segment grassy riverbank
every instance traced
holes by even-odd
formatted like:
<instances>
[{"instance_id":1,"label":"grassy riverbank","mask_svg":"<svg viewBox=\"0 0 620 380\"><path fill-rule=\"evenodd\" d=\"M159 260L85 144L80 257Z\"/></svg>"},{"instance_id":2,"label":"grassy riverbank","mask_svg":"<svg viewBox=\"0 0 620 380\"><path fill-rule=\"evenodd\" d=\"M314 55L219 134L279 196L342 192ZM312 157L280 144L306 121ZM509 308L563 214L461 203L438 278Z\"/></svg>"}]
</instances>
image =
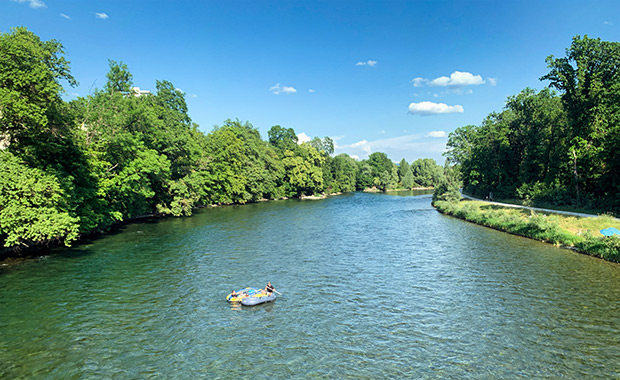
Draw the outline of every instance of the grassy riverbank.
<instances>
[{"instance_id":1,"label":"grassy riverbank","mask_svg":"<svg viewBox=\"0 0 620 380\"><path fill-rule=\"evenodd\" d=\"M575 249L580 252L615 262L620 262L620 236L605 237L598 231L608 227L615 227L620 229L620 220L604 215L593 218L585 218L555 214L547 214L524 209L518 209L493 205L479 201L464 200L457 202L436 201L434 205L439 212L495 229L549 243Z\"/></svg>"}]
</instances>

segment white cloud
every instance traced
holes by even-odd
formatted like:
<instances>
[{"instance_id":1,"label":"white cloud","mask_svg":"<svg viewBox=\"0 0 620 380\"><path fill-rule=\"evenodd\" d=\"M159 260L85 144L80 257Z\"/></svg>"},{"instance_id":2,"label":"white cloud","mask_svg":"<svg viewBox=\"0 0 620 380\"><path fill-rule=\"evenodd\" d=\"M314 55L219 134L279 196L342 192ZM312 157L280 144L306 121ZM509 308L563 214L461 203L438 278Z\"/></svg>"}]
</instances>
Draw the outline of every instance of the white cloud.
<instances>
[{"instance_id":1,"label":"white cloud","mask_svg":"<svg viewBox=\"0 0 620 380\"><path fill-rule=\"evenodd\" d=\"M356 66L364 66L375 67L378 62L374 60L370 60L366 61L358 61L356 64Z\"/></svg>"},{"instance_id":2,"label":"white cloud","mask_svg":"<svg viewBox=\"0 0 620 380\"><path fill-rule=\"evenodd\" d=\"M484 84L485 82L480 75L474 75L468 72L455 71L448 77L444 76L434 79L429 82L429 85L433 86L452 87L462 87L472 85L477 85Z\"/></svg>"},{"instance_id":3,"label":"white cloud","mask_svg":"<svg viewBox=\"0 0 620 380\"><path fill-rule=\"evenodd\" d=\"M308 135L303 132L297 134L298 142L298 144L302 144L302 143L311 141L311 139Z\"/></svg>"},{"instance_id":4,"label":"white cloud","mask_svg":"<svg viewBox=\"0 0 620 380\"><path fill-rule=\"evenodd\" d=\"M382 130L378 133L383 134L387 133L386 132L385 130Z\"/></svg>"},{"instance_id":5,"label":"white cloud","mask_svg":"<svg viewBox=\"0 0 620 380\"><path fill-rule=\"evenodd\" d=\"M311 93L315 93L315 91L316 90L312 89L307 90Z\"/></svg>"},{"instance_id":6,"label":"white cloud","mask_svg":"<svg viewBox=\"0 0 620 380\"><path fill-rule=\"evenodd\" d=\"M39 8L44 8L47 6L46 5L43 1L39 0L12 0L20 3L28 3L30 8L36 9Z\"/></svg>"},{"instance_id":7,"label":"white cloud","mask_svg":"<svg viewBox=\"0 0 620 380\"><path fill-rule=\"evenodd\" d=\"M287 94L292 94L297 92L297 91L294 87L288 86L283 86L279 83L278 82L275 86L271 86L269 90L273 93L277 95L282 93Z\"/></svg>"},{"instance_id":8,"label":"white cloud","mask_svg":"<svg viewBox=\"0 0 620 380\"><path fill-rule=\"evenodd\" d=\"M338 148L343 149L352 148L356 150L362 151L368 155L372 153L372 149L371 145L368 141L368 140L365 139L358 142L348 145L344 145Z\"/></svg>"},{"instance_id":9,"label":"white cloud","mask_svg":"<svg viewBox=\"0 0 620 380\"><path fill-rule=\"evenodd\" d=\"M613 22L608 21L604 21L603 24L606 25L613 25Z\"/></svg>"},{"instance_id":10,"label":"white cloud","mask_svg":"<svg viewBox=\"0 0 620 380\"><path fill-rule=\"evenodd\" d=\"M444 131L432 131L427 134L427 137L436 138L443 138L447 136L446 132Z\"/></svg>"},{"instance_id":11,"label":"white cloud","mask_svg":"<svg viewBox=\"0 0 620 380\"><path fill-rule=\"evenodd\" d=\"M434 159L438 162L442 159L441 154L446 151L445 140L437 139L428 139L428 136L424 136L419 134L410 134L397 137L370 141L365 139L355 143L346 145L340 145L335 148L335 154L346 153L351 157L357 159L366 159L371 153L376 151L385 153L393 160L400 161L401 158L405 158L411 162L420 157L429 157Z\"/></svg>"},{"instance_id":12,"label":"white cloud","mask_svg":"<svg viewBox=\"0 0 620 380\"><path fill-rule=\"evenodd\" d=\"M411 114L417 114L425 116L428 115L441 114L456 113L460 113L464 112L463 106L459 105L450 106L443 103L437 103L426 101L416 103L411 103L408 108Z\"/></svg>"},{"instance_id":13,"label":"white cloud","mask_svg":"<svg viewBox=\"0 0 620 380\"><path fill-rule=\"evenodd\" d=\"M413 83L414 87L422 87L426 82L427 84L428 80L424 78L418 77L415 78L410 81Z\"/></svg>"},{"instance_id":14,"label":"white cloud","mask_svg":"<svg viewBox=\"0 0 620 380\"><path fill-rule=\"evenodd\" d=\"M491 86L496 86L497 82L497 80L498 79L489 77L488 79L487 77L487 80Z\"/></svg>"},{"instance_id":15,"label":"white cloud","mask_svg":"<svg viewBox=\"0 0 620 380\"><path fill-rule=\"evenodd\" d=\"M71 17L63 13L61 13L60 16L66 19L71 19Z\"/></svg>"},{"instance_id":16,"label":"white cloud","mask_svg":"<svg viewBox=\"0 0 620 380\"><path fill-rule=\"evenodd\" d=\"M109 17L106 13L95 13L96 18L105 20L106 19L110 18Z\"/></svg>"},{"instance_id":17,"label":"white cloud","mask_svg":"<svg viewBox=\"0 0 620 380\"><path fill-rule=\"evenodd\" d=\"M421 77L417 77L411 80L414 87L421 87L425 85L441 87L457 88L473 85L480 85L486 83L482 76L478 75L474 75L468 72L455 71L449 76L441 76L431 80ZM491 85L495 85L496 82L494 78L487 78Z\"/></svg>"}]
</instances>

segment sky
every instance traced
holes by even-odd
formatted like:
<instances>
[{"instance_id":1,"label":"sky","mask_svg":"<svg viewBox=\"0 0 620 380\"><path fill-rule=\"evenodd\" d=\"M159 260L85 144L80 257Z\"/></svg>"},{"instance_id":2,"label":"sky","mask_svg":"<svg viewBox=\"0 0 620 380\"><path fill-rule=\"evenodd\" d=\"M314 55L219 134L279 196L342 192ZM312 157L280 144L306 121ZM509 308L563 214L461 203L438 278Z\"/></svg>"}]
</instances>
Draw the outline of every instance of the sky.
<instances>
[{"instance_id":1,"label":"sky","mask_svg":"<svg viewBox=\"0 0 620 380\"><path fill-rule=\"evenodd\" d=\"M377 1L334 0L330 1L234 1L166 1L0 0L0 33L8 33L12 27L25 26L44 40L60 40L79 86L72 88L65 83L65 100L87 96L105 85L109 59L125 62L133 76L134 85L155 92L155 80L168 80L185 93L191 119L206 133L229 119L252 123L266 140L268 130L275 125L294 129L301 139L330 136L335 142L335 154L344 153L361 160L373 152L384 152L394 161L432 158L443 166L448 135L457 128L470 124L479 125L489 113L502 111L507 98L528 87L539 90L548 84L538 79L547 73L546 56L562 57L576 34L609 41L620 41L620 1L483 1Z\"/></svg>"}]
</instances>

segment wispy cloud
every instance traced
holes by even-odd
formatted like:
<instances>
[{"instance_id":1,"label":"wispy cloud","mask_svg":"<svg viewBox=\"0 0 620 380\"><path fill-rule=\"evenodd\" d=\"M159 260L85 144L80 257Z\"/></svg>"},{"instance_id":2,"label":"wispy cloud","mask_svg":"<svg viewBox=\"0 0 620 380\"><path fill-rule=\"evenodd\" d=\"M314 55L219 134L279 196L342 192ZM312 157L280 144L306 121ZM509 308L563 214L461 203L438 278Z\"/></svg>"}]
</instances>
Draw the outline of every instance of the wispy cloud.
<instances>
[{"instance_id":1,"label":"wispy cloud","mask_svg":"<svg viewBox=\"0 0 620 380\"><path fill-rule=\"evenodd\" d=\"M411 103L408 108L410 113L425 116L439 114L460 113L464 112L463 106L459 105L455 105L451 106L444 103L436 103L428 101L424 101L417 103Z\"/></svg>"},{"instance_id":2,"label":"wispy cloud","mask_svg":"<svg viewBox=\"0 0 620 380\"><path fill-rule=\"evenodd\" d=\"M375 60L369 60L367 61L358 61L356 64L356 66L365 66L374 67L376 66L378 62Z\"/></svg>"},{"instance_id":3,"label":"wispy cloud","mask_svg":"<svg viewBox=\"0 0 620 380\"><path fill-rule=\"evenodd\" d=\"M414 87L422 87L426 82L427 84L428 80L424 78L420 77L417 77L411 80L411 83L412 81Z\"/></svg>"},{"instance_id":4,"label":"wispy cloud","mask_svg":"<svg viewBox=\"0 0 620 380\"><path fill-rule=\"evenodd\" d=\"M438 87L461 88L466 86L486 84L486 83L482 76L473 74L468 72L455 71L449 76L441 76L434 79L428 79L420 77L417 77L411 80L414 87L421 87L425 85Z\"/></svg>"},{"instance_id":5,"label":"wispy cloud","mask_svg":"<svg viewBox=\"0 0 620 380\"><path fill-rule=\"evenodd\" d=\"M293 94L297 92L297 91L294 87L290 86L283 86L279 83L278 82L275 86L271 86L269 90L273 93L277 95L280 94Z\"/></svg>"},{"instance_id":6,"label":"wispy cloud","mask_svg":"<svg viewBox=\"0 0 620 380\"><path fill-rule=\"evenodd\" d=\"M488 83L492 86L496 86L497 82L497 79L495 78L488 77L487 79Z\"/></svg>"},{"instance_id":7,"label":"wispy cloud","mask_svg":"<svg viewBox=\"0 0 620 380\"><path fill-rule=\"evenodd\" d=\"M60 13L60 16L66 19L71 19L71 17L63 13Z\"/></svg>"},{"instance_id":8,"label":"wispy cloud","mask_svg":"<svg viewBox=\"0 0 620 380\"><path fill-rule=\"evenodd\" d=\"M410 134L397 137L382 139L371 141L364 139L355 143L339 145L335 145L335 154L346 153L350 156L356 159L366 159L371 153L379 151L383 152L393 159L398 160L405 157L409 160L413 160L412 154L421 157L441 157L441 155L446 149L444 140L436 139L428 139L428 135L424 136L419 134Z\"/></svg>"},{"instance_id":9,"label":"wispy cloud","mask_svg":"<svg viewBox=\"0 0 620 380\"><path fill-rule=\"evenodd\" d=\"M309 89L308 92L311 93L315 93L315 90L313 89Z\"/></svg>"},{"instance_id":10,"label":"wispy cloud","mask_svg":"<svg viewBox=\"0 0 620 380\"><path fill-rule=\"evenodd\" d=\"M109 17L106 13L95 13L96 18L105 20L106 19L110 18Z\"/></svg>"},{"instance_id":11,"label":"wispy cloud","mask_svg":"<svg viewBox=\"0 0 620 380\"><path fill-rule=\"evenodd\" d=\"M606 25L613 25L613 22L609 21L604 21L603 24Z\"/></svg>"},{"instance_id":12,"label":"wispy cloud","mask_svg":"<svg viewBox=\"0 0 620 380\"><path fill-rule=\"evenodd\" d=\"M44 8L47 6L46 5L43 1L39 0L12 0L19 3L28 3L30 8L36 9L39 8Z\"/></svg>"},{"instance_id":13,"label":"wispy cloud","mask_svg":"<svg viewBox=\"0 0 620 380\"><path fill-rule=\"evenodd\" d=\"M442 130L438 131L433 131L429 132L426 136L428 137L435 138L443 138L447 136L446 132Z\"/></svg>"}]
</instances>

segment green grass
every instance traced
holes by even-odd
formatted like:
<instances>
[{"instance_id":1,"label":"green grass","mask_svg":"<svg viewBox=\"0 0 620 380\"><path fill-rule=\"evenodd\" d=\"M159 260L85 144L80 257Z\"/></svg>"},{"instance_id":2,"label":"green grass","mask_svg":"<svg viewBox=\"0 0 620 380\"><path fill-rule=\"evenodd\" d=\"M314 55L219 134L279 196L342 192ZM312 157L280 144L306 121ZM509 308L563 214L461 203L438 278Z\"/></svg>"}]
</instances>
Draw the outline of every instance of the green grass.
<instances>
[{"instance_id":1,"label":"green grass","mask_svg":"<svg viewBox=\"0 0 620 380\"><path fill-rule=\"evenodd\" d=\"M590 218L575 217L558 214L547 214L524 209L498 206L479 201L465 200L458 202L437 201L434 205L440 212L495 229L561 246L573 247L581 252L615 262L620 262L620 236L605 237L598 231L608 227L615 227L620 229L620 220L607 215Z\"/></svg>"}]
</instances>

